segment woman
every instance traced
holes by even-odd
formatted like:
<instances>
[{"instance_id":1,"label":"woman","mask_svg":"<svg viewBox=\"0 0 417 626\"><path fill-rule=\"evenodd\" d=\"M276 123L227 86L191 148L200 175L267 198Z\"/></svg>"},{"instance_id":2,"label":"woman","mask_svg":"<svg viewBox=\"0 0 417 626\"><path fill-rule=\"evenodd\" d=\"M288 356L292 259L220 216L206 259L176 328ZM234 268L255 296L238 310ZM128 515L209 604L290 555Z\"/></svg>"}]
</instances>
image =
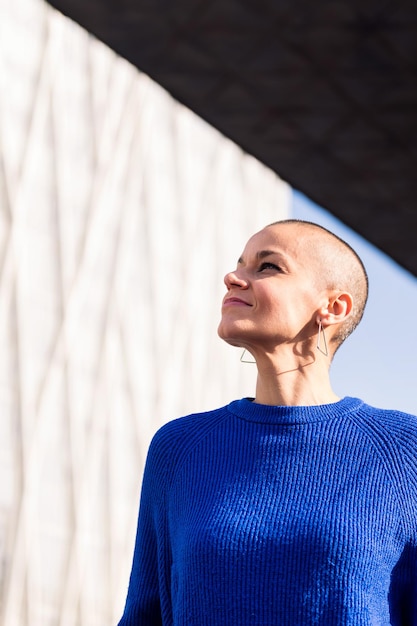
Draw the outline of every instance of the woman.
<instances>
[{"instance_id":1,"label":"woman","mask_svg":"<svg viewBox=\"0 0 417 626\"><path fill-rule=\"evenodd\" d=\"M338 399L329 382L329 365L335 352L360 321L367 298L367 276L359 257L346 243L318 225L288 219L268 226L249 239L235 270L225 276L226 291L218 333L229 344L244 348L255 360L258 372L255 398L233 401L227 406L207 413L187 416L166 424L151 442L145 471L133 564L125 610L119 626L194 626L417 625L417 419L399 412L375 409L352 397Z\"/></svg>"}]
</instances>

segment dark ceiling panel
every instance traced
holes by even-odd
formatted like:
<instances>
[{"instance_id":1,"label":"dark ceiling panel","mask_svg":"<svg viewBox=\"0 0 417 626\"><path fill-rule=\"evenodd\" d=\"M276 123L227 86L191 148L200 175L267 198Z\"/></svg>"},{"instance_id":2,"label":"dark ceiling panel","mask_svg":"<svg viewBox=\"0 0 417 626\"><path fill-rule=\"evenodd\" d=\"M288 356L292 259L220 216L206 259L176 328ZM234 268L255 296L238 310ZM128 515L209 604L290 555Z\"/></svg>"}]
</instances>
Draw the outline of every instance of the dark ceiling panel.
<instances>
[{"instance_id":1,"label":"dark ceiling panel","mask_svg":"<svg viewBox=\"0 0 417 626\"><path fill-rule=\"evenodd\" d=\"M285 180L332 213L417 276L417 211L415 207L417 190L417 3L405 0L292 2L283 0L151 0L50 0L53 6L73 19L158 82L176 98L275 171Z\"/></svg>"}]
</instances>

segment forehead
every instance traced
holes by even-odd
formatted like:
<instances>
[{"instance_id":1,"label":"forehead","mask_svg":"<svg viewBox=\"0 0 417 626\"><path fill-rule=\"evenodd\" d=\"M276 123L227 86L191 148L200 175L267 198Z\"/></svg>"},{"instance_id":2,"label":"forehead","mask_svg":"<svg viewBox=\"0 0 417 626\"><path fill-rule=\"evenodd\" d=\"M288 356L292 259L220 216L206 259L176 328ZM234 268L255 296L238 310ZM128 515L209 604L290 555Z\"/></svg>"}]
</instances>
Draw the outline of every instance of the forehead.
<instances>
[{"instance_id":1,"label":"forehead","mask_svg":"<svg viewBox=\"0 0 417 626\"><path fill-rule=\"evenodd\" d=\"M289 272L304 276L315 283L324 281L325 269L328 265L328 242L319 229L311 228L303 224L295 223L278 223L264 228L249 239L241 258L245 262L251 258L255 258L264 250L278 255L278 259Z\"/></svg>"},{"instance_id":2,"label":"forehead","mask_svg":"<svg viewBox=\"0 0 417 626\"><path fill-rule=\"evenodd\" d=\"M302 263L306 258L311 256L311 250L306 249L314 246L313 241L315 238L311 232L298 224L277 224L266 227L251 237L247 243L245 249L245 253L255 253L261 250L269 250L284 254L295 261Z\"/></svg>"}]
</instances>

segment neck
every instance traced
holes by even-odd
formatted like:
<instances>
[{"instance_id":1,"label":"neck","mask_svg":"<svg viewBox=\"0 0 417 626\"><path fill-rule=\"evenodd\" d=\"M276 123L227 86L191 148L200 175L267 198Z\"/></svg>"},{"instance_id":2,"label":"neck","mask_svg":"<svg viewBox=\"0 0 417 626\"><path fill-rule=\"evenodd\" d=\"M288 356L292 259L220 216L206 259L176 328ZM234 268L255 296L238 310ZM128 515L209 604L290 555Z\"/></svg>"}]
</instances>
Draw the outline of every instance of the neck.
<instances>
[{"instance_id":1,"label":"neck","mask_svg":"<svg viewBox=\"0 0 417 626\"><path fill-rule=\"evenodd\" d=\"M328 369L328 362L321 354L305 364L294 363L290 365L280 364L273 360L265 359L261 362L257 361L258 374L257 379L255 401L259 404L289 406L307 406L334 403L340 400L331 387Z\"/></svg>"}]
</instances>

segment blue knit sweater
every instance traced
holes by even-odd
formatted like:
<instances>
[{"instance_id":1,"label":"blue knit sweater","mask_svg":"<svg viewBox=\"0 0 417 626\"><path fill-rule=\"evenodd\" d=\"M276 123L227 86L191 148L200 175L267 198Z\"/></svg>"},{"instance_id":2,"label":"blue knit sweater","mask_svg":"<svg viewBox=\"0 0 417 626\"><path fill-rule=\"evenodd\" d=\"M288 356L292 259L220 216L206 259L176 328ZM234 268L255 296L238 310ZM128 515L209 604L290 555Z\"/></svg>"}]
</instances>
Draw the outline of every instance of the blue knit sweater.
<instances>
[{"instance_id":1,"label":"blue knit sweater","mask_svg":"<svg viewBox=\"0 0 417 626\"><path fill-rule=\"evenodd\" d=\"M156 434L150 446L144 477L134 558L126 604L120 626L298 626L310 625L417 626L417 418L402 413L375 409L352 397L333 404L309 407L270 407L243 398L215 411L184 417L164 425Z\"/></svg>"}]
</instances>

